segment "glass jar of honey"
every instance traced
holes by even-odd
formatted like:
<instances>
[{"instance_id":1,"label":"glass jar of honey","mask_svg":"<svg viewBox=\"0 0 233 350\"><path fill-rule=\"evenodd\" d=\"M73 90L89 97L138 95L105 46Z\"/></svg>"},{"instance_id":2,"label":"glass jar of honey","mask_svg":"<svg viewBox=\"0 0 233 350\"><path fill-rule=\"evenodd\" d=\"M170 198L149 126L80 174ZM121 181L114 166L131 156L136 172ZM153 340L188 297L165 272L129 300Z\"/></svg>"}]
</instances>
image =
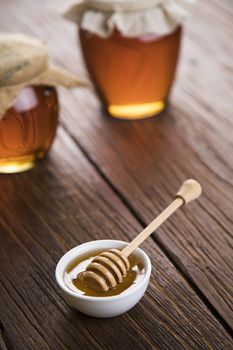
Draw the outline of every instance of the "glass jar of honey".
<instances>
[{"instance_id":1,"label":"glass jar of honey","mask_svg":"<svg viewBox=\"0 0 233 350\"><path fill-rule=\"evenodd\" d=\"M139 119L156 115L165 108L175 75L178 60L182 30L182 22L188 14L190 7L194 1L186 0L181 1L177 0L146 0L142 1L134 0L116 0L112 1L102 0L82 0L65 14L66 18L77 23L79 37L84 58L90 77L103 104L111 116L126 119Z\"/></svg>"},{"instance_id":2,"label":"glass jar of honey","mask_svg":"<svg viewBox=\"0 0 233 350\"><path fill-rule=\"evenodd\" d=\"M164 36L150 35L146 35L135 38L124 37L118 30L114 30L110 37L104 38L85 30L80 29L79 34L85 60L90 75L98 93L109 113L114 117L129 119L134 119L147 117L155 115L162 111L165 107L166 103L174 77L177 64L180 44L181 32L181 27L178 27L175 31L170 34Z\"/></svg>"},{"instance_id":3,"label":"glass jar of honey","mask_svg":"<svg viewBox=\"0 0 233 350\"><path fill-rule=\"evenodd\" d=\"M24 171L33 167L35 163L36 159L44 158L50 147L54 138L57 126L58 118L58 100L55 88L47 86L25 86L19 93L11 107L9 107L0 121L0 173L8 173Z\"/></svg>"},{"instance_id":4,"label":"glass jar of honey","mask_svg":"<svg viewBox=\"0 0 233 350\"><path fill-rule=\"evenodd\" d=\"M52 144L56 131L58 120L58 98L56 90L56 86L62 85L67 88L86 84L79 81L76 76L65 70L55 66L49 67L48 60L47 48L44 43L37 39L20 34L0 34L0 145L0 173L13 173L27 170L33 167L37 159L44 158L49 149Z\"/></svg>"}]
</instances>

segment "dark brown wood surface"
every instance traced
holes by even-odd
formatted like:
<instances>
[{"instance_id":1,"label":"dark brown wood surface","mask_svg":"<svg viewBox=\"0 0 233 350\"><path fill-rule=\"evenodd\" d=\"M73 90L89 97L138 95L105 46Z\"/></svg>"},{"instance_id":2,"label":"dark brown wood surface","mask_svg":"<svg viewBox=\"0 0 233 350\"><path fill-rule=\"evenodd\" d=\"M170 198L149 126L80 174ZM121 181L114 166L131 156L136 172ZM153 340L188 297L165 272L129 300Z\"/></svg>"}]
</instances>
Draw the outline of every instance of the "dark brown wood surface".
<instances>
[{"instance_id":1,"label":"dark brown wood surface","mask_svg":"<svg viewBox=\"0 0 233 350\"><path fill-rule=\"evenodd\" d=\"M168 110L159 117L142 121L126 122L110 119L103 114L94 92L86 90L60 91L62 105L60 129L49 159L40 163L34 171L0 178L0 348L5 349L227 349L233 349L233 343L230 334L233 328L232 171L233 161L232 144L233 138L231 112L232 92L232 10L231 1L202 0L187 23L179 70ZM97 320L80 314L66 305L54 281L54 270L59 257L73 246L92 239L105 238L115 238L129 240L169 202L179 185L187 177L195 177L203 184L204 192L202 199L179 212L142 246L152 258L153 270L150 287L142 301L128 313L115 319ZM71 1L52 0L44 2L28 0L12 0L8 2L0 0L0 30L33 34L48 41L53 61L76 72L84 79L87 75L77 43L75 26L60 18L58 13L67 7Z\"/></svg>"}]
</instances>

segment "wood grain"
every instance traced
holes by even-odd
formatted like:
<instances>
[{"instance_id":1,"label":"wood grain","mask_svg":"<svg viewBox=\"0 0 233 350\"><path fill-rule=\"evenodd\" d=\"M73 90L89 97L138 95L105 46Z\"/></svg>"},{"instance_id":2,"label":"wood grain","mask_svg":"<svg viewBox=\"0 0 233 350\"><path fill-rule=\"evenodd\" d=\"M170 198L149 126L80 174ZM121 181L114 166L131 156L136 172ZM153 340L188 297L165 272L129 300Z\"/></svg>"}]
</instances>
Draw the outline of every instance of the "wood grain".
<instances>
[{"instance_id":1,"label":"wood grain","mask_svg":"<svg viewBox=\"0 0 233 350\"><path fill-rule=\"evenodd\" d=\"M169 107L163 115L153 119L128 123L107 118L101 111L99 102L92 91L82 90L70 92L61 91L62 103L62 124L65 129L60 132L50 160L41 164L37 169L29 173L0 177L0 227L1 293L0 316L11 349L94 349L113 349L112 336L113 331L117 340L114 348L156 349L233 349L232 341L219 322L228 330L232 325L233 315L232 190L232 122L230 109L232 98L232 48L229 44L232 32L231 1L202 0L192 18L188 20L179 72ZM94 238L107 237L130 239L163 208L169 203L174 192L186 177L194 177L202 183L204 190L203 199L180 212L143 246L152 258L154 268L151 286L146 296L140 304L126 315L112 320L95 320L75 312L66 305L55 286L53 274L56 262L65 251L75 245ZM44 3L28 0L14 0L7 2L1 0L0 29L13 32L19 31L47 39L53 61L78 73L80 77L87 77L80 52L77 47L75 26L60 18L58 12L67 7L69 2L51 0Z\"/></svg>"},{"instance_id":2,"label":"wood grain","mask_svg":"<svg viewBox=\"0 0 233 350\"><path fill-rule=\"evenodd\" d=\"M145 225L169 202L174 191L186 177L195 177L202 183L204 190L203 198L191 207L186 209L160 230L154 238L164 251L205 301L211 305L226 326L233 327L233 280L232 201L232 170L233 164L232 143L232 121L230 108L232 100L232 47L231 43L232 25L231 17L232 9L228 1L219 2L206 0L199 3L192 17L187 22L182 55L176 82L167 111L157 118L129 123L108 119L101 111L99 103L93 93L85 91L63 92L63 114L62 123L73 137L99 172L128 206L141 223ZM27 8L24 16L28 16L34 5L34 27L25 20L23 27L17 19L12 5L8 5L12 12L14 27L42 37L50 37L51 52L56 62L71 68L84 77L82 57L76 48L76 30L74 25L67 23L55 15L52 20L49 16L53 11L54 1L48 3L47 16L37 7L35 2ZM59 46L53 43L62 39L56 29L60 24L64 29L63 35L70 40L63 40L62 55ZM12 30L12 24L5 22L5 27ZM58 9L62 7L61 2Z\"/></svg>"},{"instance_id":3,"label":"wood grain","mask_svg":"<svg viewBox=\"0 0 233 350\"><path fill-rule=\"evenodd\" d=\"M9 345L7 339L6 340L6 335L2 324L0 322L0 349L3 350L7 350L9 349Z\"/></svg>"},{"instance_id":4,"label":"wood grain","mask_svg":"<svg viewBox=\"0 0 233 350\"><path fill-rule=\"evenodd\" d=\"M99 105L94 98L78 93L74 99L70 95L69 110L65 107L63 122L98 169L114 188L142 224L147 225L159 211L169 202L174 190L187 177L196 177L203 184L204 195L198 203L180 213L163 227L154 238L204 299L208 300L225 324L233 328L233 281L232 192L232 174L233 162L232 143L233 139L231 106L232 102L232 52L231 37L233 28L230 16L232 9L228 2L214 2L202 1L198 6L193 16L187 23L179 72L168 109L159 117L149 120L129 123L108 119L100 112ZM73 101L73 111L78 102L83 113L83 118L77 119L70 110Z\"/></svg>"},{"instance_id":5,"label":"wood grain","mask_svg":"<svg viewBox=\"0 0 233 350\"><path fill-rule=\"evenodd\" d=\"M12 349L112 349L116 348L125 349L197 349L229 349L233 344L227 333L211 314L161 251L150 238L143 246L152 257L153 273L149 290L141 303L127 314L117 318L106 320L98 320L82 315L68 307L61 296L54 280L54 271L56 263L63 253L75 245L92 239L109 238L130 239L141 227L120 200L95 171L74 143L64 131L60 129L49 160L42 163L33 171L17 175L1 177L0 209L0 292L1 296L0 313L3 326Z\"/></svg>"}]
</instances>

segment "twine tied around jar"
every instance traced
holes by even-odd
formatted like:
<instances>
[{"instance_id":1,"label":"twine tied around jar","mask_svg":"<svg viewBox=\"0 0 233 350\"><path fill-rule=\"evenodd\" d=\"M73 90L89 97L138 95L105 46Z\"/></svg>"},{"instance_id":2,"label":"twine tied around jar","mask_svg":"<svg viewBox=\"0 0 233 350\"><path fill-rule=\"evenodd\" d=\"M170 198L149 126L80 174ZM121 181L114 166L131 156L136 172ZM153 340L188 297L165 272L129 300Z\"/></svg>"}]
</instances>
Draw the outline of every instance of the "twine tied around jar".
<instances>
[{"instance_id":1,"label":"twine tied around jar","mask_svg":"<svg viewBox=\"0 0 233 350\"><path fill-rule=\"evenodd\" d=\"M30 85L43 85L56 86L61 85L67 88L78 86L87 86L88 84L80 80L73 74L66 70L53 65L49 65L48 60L48 54L46 45L40 40L32 37L21 34L0 34L0 119L3 117L7 109L12 105L13 101L23 87Z\"/></svg>"}]
</instances>

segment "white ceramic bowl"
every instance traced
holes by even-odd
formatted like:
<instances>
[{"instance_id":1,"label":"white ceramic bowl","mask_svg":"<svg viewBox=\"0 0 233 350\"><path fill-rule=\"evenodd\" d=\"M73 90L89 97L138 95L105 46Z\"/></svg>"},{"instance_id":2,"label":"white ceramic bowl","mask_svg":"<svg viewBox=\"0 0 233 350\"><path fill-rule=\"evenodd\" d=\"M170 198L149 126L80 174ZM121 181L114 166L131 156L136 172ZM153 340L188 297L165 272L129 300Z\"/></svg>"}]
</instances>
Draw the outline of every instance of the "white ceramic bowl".
<instances>
[{"instance_id":1,"label":"white ceramic bowl","mask_svg":"<svg viewBox=\"0 0 233 350\"><path fill-rule=\"evenodd\" d=\"M145 252L141 249L137 248L134 253L140 258L145 268L145 276L137 283L120 295L107 297L95 297L80 295L74 291L73 291L64 283L64 275L67 265L77 257L92 250L105 249L107 250L112 248L123 249L127 244L126 242L115 240L95 240L75 247L66 253L60 260L57 265L55 274L56 280L63 293L64 298L67 302L69 304L83 313L95 317L105 318L117 316L131 309L143 296L148 286L151 273L151 263L149 258Z\"/></svg>"}]
</instances>

